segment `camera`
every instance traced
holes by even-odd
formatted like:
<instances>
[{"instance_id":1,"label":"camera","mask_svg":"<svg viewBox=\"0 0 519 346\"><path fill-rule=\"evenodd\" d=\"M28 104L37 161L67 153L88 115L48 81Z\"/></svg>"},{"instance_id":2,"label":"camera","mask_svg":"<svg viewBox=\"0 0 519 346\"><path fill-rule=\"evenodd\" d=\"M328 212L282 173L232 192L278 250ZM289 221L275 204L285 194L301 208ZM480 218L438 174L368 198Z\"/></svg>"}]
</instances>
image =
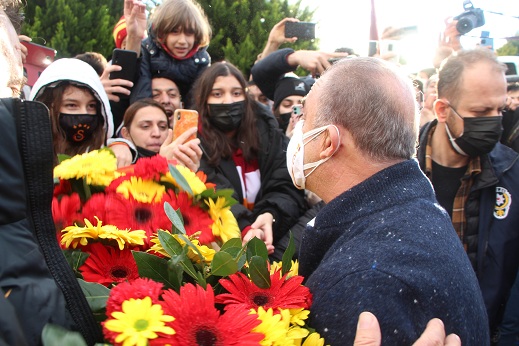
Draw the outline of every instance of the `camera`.
<instances>
[{"instance_id":1,"label":"camera","mask_svg":"<svg viewBox=\"0 0 519 346\"><path fill-rule=\"evenodd\" d=\"M453 18L458 21L456 28L461 35L465 34L469 32L475 28L483 26L485 24L485 20L483 12L480 8L474 8L471 1L464 1L464 7L465 11L459 15Z\"/></svg>"}]
</instances>

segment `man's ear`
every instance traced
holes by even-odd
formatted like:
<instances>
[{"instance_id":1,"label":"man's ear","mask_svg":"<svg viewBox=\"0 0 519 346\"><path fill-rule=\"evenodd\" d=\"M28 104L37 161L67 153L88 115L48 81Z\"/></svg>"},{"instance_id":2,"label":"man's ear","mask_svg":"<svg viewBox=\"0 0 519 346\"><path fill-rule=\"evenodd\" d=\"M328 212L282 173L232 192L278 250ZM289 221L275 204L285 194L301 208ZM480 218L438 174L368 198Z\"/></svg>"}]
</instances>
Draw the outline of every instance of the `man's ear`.
<instances>
[{"instance_id":1,"label":"man's ear","mask_svg":"<svg viewBox=\"0 0 519 346\"><path fill-rule=\"evenodd\" d=\"M331 156L337 151L340 144L340 137L339 132L333 125L328 126L326 137L325 135L322 145L322 149L320 154L320 158L323 159Z\"/></svg>"},{"instance_id":2,"label":"man's ear","mask_svg":"<svg viewBox=\"0 0 519 346\"><path fill-rule=\"evenodd\" d=\"M131 141L132 139L128 130L126 127L123 127L121 130L121 134L123 138Z\"/></svg>"},{"instance_id":3,"label":"man's ear","mask_svg":"<svg viewBox=\"0 0 519 346\"><path fill-rule=\"evenodd\" d=\"M446 100L441 99L437 99L434 103L433 105L433 109L435 114L437 118L439 123L445 123L450 109L450 107Z\"/></svg>"}]
</instances>

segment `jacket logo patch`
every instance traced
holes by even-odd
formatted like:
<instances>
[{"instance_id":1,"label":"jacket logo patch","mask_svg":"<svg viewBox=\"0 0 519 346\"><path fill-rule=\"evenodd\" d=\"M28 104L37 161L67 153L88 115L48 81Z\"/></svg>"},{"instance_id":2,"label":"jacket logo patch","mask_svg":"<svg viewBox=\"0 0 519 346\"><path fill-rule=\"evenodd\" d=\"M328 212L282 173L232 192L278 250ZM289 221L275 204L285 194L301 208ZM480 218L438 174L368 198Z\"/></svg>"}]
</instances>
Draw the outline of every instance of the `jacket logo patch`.
<instances>
[{"instance_id":1,"label":"jacket logo patch","mask_svg":"<svg viewBox=\"0 0 519 346\"><path fill-rule=\"evenodd\" d=\"M511 195L508 190L502 187L496 187L496 202L494 210L494 217L498 219L503 219L507 217L512 201Z\"/></svg>"}]
</instances>

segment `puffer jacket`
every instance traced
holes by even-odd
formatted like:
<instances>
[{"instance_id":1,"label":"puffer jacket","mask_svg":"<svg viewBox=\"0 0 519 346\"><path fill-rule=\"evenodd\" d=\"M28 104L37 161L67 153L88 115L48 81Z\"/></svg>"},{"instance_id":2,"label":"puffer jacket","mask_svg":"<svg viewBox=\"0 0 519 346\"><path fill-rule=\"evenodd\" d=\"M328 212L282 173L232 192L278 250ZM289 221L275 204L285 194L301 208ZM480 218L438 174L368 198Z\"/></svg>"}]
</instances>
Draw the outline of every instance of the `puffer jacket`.
<instances>
[{"instance_id":1,"label":"puffer jacket","mask_svg":"<svg viewBox=\"0 0 519 346\"><path fill-rule=\"evenodd\" d=\"M179 89L182 99L184 103L189 102L189 92L196 79L211 63L211 58L206 49L208 47L200 47L192 57L182 60L175 59L165 51L157 44L154 36L151 32L149 37L142 41L141 49L140 68L140 73L138 79L132 91L130 98L131 103L143 98L148 98L152 97L151 81L153 77L161 77L173 80Z\"/></svg>"},{"instance_id":2,"label":"puffer jacket","mask_svg":"<svg viewBox=\"0 0 519 346\"><path fill-rule=\"evenodd\" d=\"M23 101L16 99L0 99L0 193L0 344L17 345L40 345L42 329L48 322L80 331L89 345L102 340L102 335L79 285L58 244L51 212L53 189L52 169L53 161L52 138L47 108L39 102Z\"/></svg>"},{"instance_id":3,"label":"puffer jacket","mask_svg":"<svg viewBox=\"0 0 519 346\"><path fill-rule=\"evenodd\" d=\"M491 331L494 331L501 321L505 305L519 267L519 201L514 200L519 194L519 154L499 142L489 154L480 157L481 161L481 173L476 176L468 197L465 207L467 227L466 232L468 247L468 256L476 273L487 309ZM420 132L420 145L417 154L421 169L425 171L425 151L428 135L432 127L438 124L436 120L423 126Z\"/></svg>"}]
</instances>

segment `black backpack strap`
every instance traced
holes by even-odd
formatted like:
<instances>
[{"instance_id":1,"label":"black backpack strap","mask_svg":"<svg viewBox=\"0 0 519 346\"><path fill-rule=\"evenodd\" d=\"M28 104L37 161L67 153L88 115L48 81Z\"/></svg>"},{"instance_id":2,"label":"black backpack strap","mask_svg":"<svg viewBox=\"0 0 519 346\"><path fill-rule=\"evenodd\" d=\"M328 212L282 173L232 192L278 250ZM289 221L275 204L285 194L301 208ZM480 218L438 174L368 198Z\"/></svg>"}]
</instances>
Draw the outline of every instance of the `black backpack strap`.
<instances>
[{"instance_id":1,"label":"black backpack strap","mask_svg":"<svg viewBox=\"0 0 519 346\"><path fill-rule=\"evenodd\" d=\"M14 100L17 104L15 108L19 110L19 114L15 116L18 135L18 145L21 153L26 187L29 218L32 222L37 240L44 256L48 267L56 283L64 295L68 309L78 329L84 337L87 344L92 345L103 340L101 330L95 319L78 282L72 270L67 262L57 241L54 223L52 217L51 206L53 194L53 150L51 126L48 110L42 103L30 101Z\"/></svg>"}]
</instances>

